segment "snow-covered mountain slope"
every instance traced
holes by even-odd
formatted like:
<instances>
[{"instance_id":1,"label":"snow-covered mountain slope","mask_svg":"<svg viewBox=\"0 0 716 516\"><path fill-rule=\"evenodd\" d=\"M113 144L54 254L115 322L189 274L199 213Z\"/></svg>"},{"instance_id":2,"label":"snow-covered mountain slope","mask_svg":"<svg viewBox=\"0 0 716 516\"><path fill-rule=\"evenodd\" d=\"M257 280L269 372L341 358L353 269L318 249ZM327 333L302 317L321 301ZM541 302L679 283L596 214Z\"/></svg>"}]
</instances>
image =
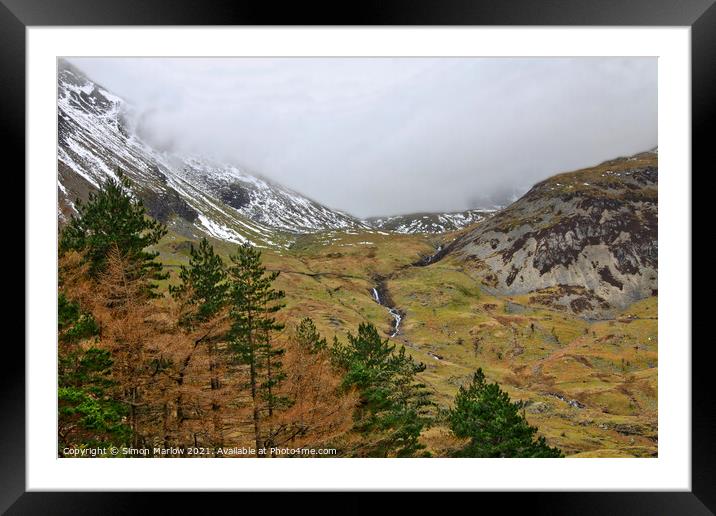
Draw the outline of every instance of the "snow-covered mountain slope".
<instances>
[{"instance_id":1,"label":"snow-covered mountain slope","mask_svg":"<svg viewBox=\"0 0 716 516\"><path fill-rule=\"evenodd\" d=\"M58 79L58 124L59 216L62 221L74 212L73 201L78 198L83 199L109 177L115 177L119 168L132 181L134 193L142 199L149 213L187 236L206 234L228 241L242 242L247 238L256 243L279 245L291 239L291 234L348 229L366 229L367 224L344 213L330 209L295 192L229 165L201 157L172 154L154 149L129 129L127 113L132 109L125 101L92 81L70 64L61 61Z\"/></svg>"},{"instance_id":2,"label":"snow-covered mountain slope","mask_svg":"<svg viewBox=\"0 0 716 516\"><path fill-rule=\"evenodd\" d=\"M442 213L417 213L411 214L369 218L366 222L375 228L381 230L406 234L421 233L442 233L457 230L483 220L493 215L498 210L478 209L473 209L460 212Z\"/></svg>"},{"instance_id":3,"label":"snow-covered mountain slope","mask_svg":"<svg viewBox=\"0 0 716 516\"><path fill-rule=\"evenodd\" d=\"M145 141L132 128L132 105L93 81L69 63L60 60L58 79L58 173L59 216L61 223L74 213L74 200L84 199L107 178L116 176L119 169L133 182L133 192L143 200L149 214L167 224L172 230L191 238L207 235L227 241L241 243L247 239L258 245L286 247L300 234L330 231L380 231L402 233L439 233L457 230L489 217L496 211L479 209L450 213L419 213L361 220L338 210L328 208L294 191L236 167L200 156L184 155L158 150Z\"/></svg>"}]
</instances>

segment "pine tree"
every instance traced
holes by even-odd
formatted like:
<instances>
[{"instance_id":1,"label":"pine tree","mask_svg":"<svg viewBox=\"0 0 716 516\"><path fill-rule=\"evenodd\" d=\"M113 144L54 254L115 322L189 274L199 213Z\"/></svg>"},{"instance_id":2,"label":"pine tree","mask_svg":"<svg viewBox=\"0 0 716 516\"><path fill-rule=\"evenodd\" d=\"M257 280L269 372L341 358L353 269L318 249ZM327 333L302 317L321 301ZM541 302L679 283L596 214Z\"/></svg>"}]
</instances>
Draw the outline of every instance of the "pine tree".
<instances>
[{"instance_id":1,"label":"pine tree","mask_svg":"<svg viewBox=\"0 0 716 516\"><path fill-rule=\"evenodd\" d=\"M58 300L58 435L59 454L65 447L89 447L120 446L129 442L130 428L122 422L126 412L123 405L109 396L109 391L114 385L111 375L112 358L110 353L97 347L92 342L86 349L78 344L78 341L96 339L100 329L91 314L81 310L79 304L68 300L63 293L59 293Z\"/></svg>"},{"instance_id":2,"label":"pine tree","mask_svg":"<svg viewBox=\"0 0 716 516\"><path fill-rule=\"evenodd\" d=\"M301 320L295 331L295 337L296 341L301 348L312 354L320 352L327 349L327 340L320 335L312 319L308 317Z\"/></svg>"},{"instance_id":3,"label":"pine tree","mask_svg":"<svg viewBox=\"0 0 716 516\"><path fill-rule=\"evenodd\" d=\"M182 317L181 323L190 326L195 323L206 321L215 316L227 304L228 284L226 280L227 276L224 263L220 256L216 254L206 238L202 238L197 248L192 244L190 250L190 260L188 266L181 265L179 276L180 281L179 285L170 287L170 294L185 306L186 312Z\"/></svg>"},{"instance_id":4,"label":"pine tree","mask_svg":"<svg viewBox=\"0 0 716 516\"><path fill-rule=\"evenodd\" d=\"M91 193L86 204L77 199L76 206L78 214L72 218L60 235L59 248L61 254L73 250L83 253L90 265L89 272L95 278L105 269L108 255L112 247L116 246L122 256L139 265L136 269L137 274L147 279L163 279L167 277L162 271L162 265L155 260L159 253L146 251L147 247L158 243L167 231L164 225L147 217L141 201L133 197L129 191L132 183L118 170L117 174L119 179L108 178L101 186L97 193Z\"/></svg>"},{"instance_id":5,"label":"pine tree","mask_svg":"<svg viewBox=\"0 0 716 516\"><path fill-rule=\"evenodd\" d=\"M357 335L348 334L348 346L334 344L333 350L334 360L346 370L343 385L345 389L357 388L360 394L359 408L356 413L354 429L373 440L366 443L357 454L381 457L393 455L400 457L412 456L425 447L419 443L419 436L429 422L427 410L431 403L425 385L417 381L416 375L425 370L425 365L414 361L402 346L398 352L388 339L382 339L373 325L364 323L359 325Z\"/></svg>"},{"instance_id":6,"label":"pine tree","mask_svg":"<svg viewBox=\"0 0 716 516\"><path fill-rule=\"evenodd\" d=\"M264 440L264 446L269 448L274 446L279 435L288 429L282 424L275 425L275 412L289 407L293 403L288 397L279 393L279 388L288 376L283 370L283 358L286 350L272 345L271 338L268 330L265 330L265 339L263 345L260 349L263 353L265 357L265 377L259 386L259 391L263 400L266 405L266 411L268 419L268 426Z\"/></svg>"},{"instance_id":7,"label":"pine tree","mask_svg":"<svg viewBox=\"0 0 716 516\"><path fill-rule=\"evenodd\" d=\"M548 446L544 437L534 438L538 428L530 426L520 411L524 406L524 402L511 402L508 394L501 389L497 383L487 383L482 369L477 369L469 386L460 388L455 400L454 406L449 412L450 427L455 437L471 439L469 443L454 455L462 457L562 457L561 450Z\"/></svg>"},{"instance_id":8,"label":"pine tree","mask_svg":"<svg viewBox=\"0 0 716 516\"><path fill-rule=\"evenodd\" d=\"M147 217L141 201L133 197L129 190L132 183L118 170L118 180L110 178L102 184L98 192L90 194L88 203L76 202L77 213L62 231L59 244L61 276L69 274L73 289L83 296L83 302L101 322L102 331L101 348L109 354L112 385L108 392L109 397L121 404L131 435L131 443L135 447L146 438L154 423L154 406L165 391L154 386L168 378L166 363L158 354L149 330L152 325L148 320L158 313L150 301L156 294L154 281L168 277L157 260L158 253L147 251L146 247L157 244L167 231L162 224ZM68 267L63 271L63 263Z\"/></svg>"},{"instance_id":9,"label":"pine tree","mask_svg":"<svg viewBox=\"0 0 716 516\"><path fill-rule=\"evenodd\" d=\"M284 378L280 358L284 351L272 344L272 332L280 331L285 327L272 316L284 306L281 301L285 296L284 292L271 287L278 276L278 272L267 273L261 262L261 253L248 242L238 247L236 254L230 256L231 265L228 270L229 281L230 313L232 324L229 334L231 349L239 362L249 366L249 385L253 407L252 421L257 452L272 441L274 432L272 428L262 428L262 423L265 418L273 415L273 411L287 405L289 401L277 394L277 388Z\"/></svg>"},{"instance_id":10,"label":"pine tree","mask_svg":"<svg viewBox=\"0 0 716 516\"><path fill-rule=\"evenodd\" d=\"M220 388L220 365L217 350L217 339L221 338L224 318L222 312L228 303L228 285L225 265L220 256L216 254L206 238L202 238L198 247L191 245L189 266L181 266L179 275L180 285L170 287L170 292L180 305L179 322L194 340L194 344L181 361L177 381L179 393L176 403L179 414L179 426L183 420L185 402L183 395L185 380L190 363L197 353L201 354L200 344L205 344L208 357L209 380L212 397L211 407L214 429L212 442L217 446L223 442L219 397L217 392Z\"/></svg>"},{"instance_id":11,"label":"pine tree","mask_svg":"<svg viewBox=\"0 0 716 516\"><path fill-rule=\"evenodd\" d=\"M73 343L99 334L99 328L95 320L90 313L81 311L79 303L69 301L63 292L59 292L58 297L58 339L60 343Z\"/></svg>"}]
</instances>

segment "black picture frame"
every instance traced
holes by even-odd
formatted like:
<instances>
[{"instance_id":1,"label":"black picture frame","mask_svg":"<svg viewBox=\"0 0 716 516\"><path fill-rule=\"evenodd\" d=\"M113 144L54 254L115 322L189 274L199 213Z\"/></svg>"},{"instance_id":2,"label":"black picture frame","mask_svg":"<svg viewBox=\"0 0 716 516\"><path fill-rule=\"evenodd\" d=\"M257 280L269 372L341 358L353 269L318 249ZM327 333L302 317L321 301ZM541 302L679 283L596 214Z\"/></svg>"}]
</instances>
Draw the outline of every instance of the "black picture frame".
<instances>
[{"instance_id":1,"label":"black picture frame","mask_svg":"<svg viewBox=\"0 0 716 516\"><path fill-rule=\"evenodd\" d=\"M409 0L395 1L365 0L351 5L335 2L328 8L317 3L291 2L279 7L270 2L166 0L0 0L0 96L2 108L0 123L6 158L12 156L15 170L25 170L25 29L30 26L193 25L420 25L687 26L691 27L692 75L692 168L706 168L713 144L707 129L716 115L716 7L713 0L541 0L439 0ZM532 514L711 514L716 510L716 444L716 421L708 381L711 366L706 356L709 345L692 347L692 492L647 492L535 493L509 494L510 505L526 505ZM6 366L0 376L0 414L3 418L0 445L0 511L8 510L8 514L103 514L143 512L158 495L147 493L25 493L25 384L25 355L21 347L7 338L3 351ZM171 513L175 507L190 510L193 502L184 494L176 493L162 499L162 513ZM23 175L6 168L5 186L12 184L13 194L24 187ZM351 503L339 502L346 511L365 512L372 504L361 499ZM411 497L412 503L423 505L428 501L422 493ZM221 502L231 494L212 494L212 503ZM478 496L490 498L506 495L484 493ZM297 504L295 494L286 503ZM25 269L26 277L33 272Z\"/></svg>"}]
</instances>

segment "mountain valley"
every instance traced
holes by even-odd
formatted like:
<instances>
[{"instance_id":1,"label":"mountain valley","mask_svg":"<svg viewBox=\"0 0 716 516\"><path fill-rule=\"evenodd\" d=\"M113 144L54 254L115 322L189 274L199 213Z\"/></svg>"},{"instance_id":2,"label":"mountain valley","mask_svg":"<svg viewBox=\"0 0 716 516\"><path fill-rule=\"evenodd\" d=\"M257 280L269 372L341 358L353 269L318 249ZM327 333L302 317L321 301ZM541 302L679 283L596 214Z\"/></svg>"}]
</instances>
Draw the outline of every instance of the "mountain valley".
<instances>
[{"instance_id":1,"label":"mountain valley","mask_svg":"<svg viewBox=\"0 0 716 516\"><path fill-rule=\"evenodd\" d=\"M427 368L421 375L440 407L448 406L460 386L466 385L479 366L490 380L499 382L513 399L525 401L524 415L553 444L572 457L651 457L657 455L658 287L657 205L658 159L657 149L544 179L511 205L500 209L475 209L452 213L421 213L360 219L323 205L289 189L234 166L199 156L185 156L157 150L136 136L126 114L127 104L67 63L60 62L58 92L58 222L61 227L75 214L75 204L120 170L133 182L132 193L142 200L150 216L168 225L168 233L154 248L171 276L159 283L163 296L177 281L179 267L188 263L191 246L205 236L223 258L246 240L261 248L266 270L280 273L275 284L286 293L286 307L277 317L289 327L308 315L330 342L368 321ZM439 456L452 442L444 425L435 425L421 436L428 450Z\"/></svg>"}]
</instances>

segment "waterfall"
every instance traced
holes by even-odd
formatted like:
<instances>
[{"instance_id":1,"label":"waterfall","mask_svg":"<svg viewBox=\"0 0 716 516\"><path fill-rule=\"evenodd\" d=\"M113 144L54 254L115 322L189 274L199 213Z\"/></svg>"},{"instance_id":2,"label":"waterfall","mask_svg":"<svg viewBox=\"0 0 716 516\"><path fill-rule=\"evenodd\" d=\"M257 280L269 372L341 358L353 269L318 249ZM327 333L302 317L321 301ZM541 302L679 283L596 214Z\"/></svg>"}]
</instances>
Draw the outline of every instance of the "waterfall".
<instances>
[{"instance_id":1,"label":"waterfall","mask_svg":"<svg viewBox=\"0 0 716 516\"><path fill-rule=\"evenodd\" d=\"M372 296L375 301L382 306L385 306L385 307L393 318L394 320L394 326L393 331L390 337L394 337L398 334L400 325L402 318L401 314L397 309L393 307L389 307L384 305L380 298L377 288L372 288Z\"/></svg>"},{"instance_id":2,"label":"waterfall","mask_svg":"<svg viewBox=\"0 0 716 516\"><path fill-rule=\"evenodd\" d=\"M402 317L398 311L394 308L389 308L389 312L393 317L395 321L395 323L394 330L390 337L395 337L398 333L400 324L402 319Z\"/></svg>"}]
</instances>

